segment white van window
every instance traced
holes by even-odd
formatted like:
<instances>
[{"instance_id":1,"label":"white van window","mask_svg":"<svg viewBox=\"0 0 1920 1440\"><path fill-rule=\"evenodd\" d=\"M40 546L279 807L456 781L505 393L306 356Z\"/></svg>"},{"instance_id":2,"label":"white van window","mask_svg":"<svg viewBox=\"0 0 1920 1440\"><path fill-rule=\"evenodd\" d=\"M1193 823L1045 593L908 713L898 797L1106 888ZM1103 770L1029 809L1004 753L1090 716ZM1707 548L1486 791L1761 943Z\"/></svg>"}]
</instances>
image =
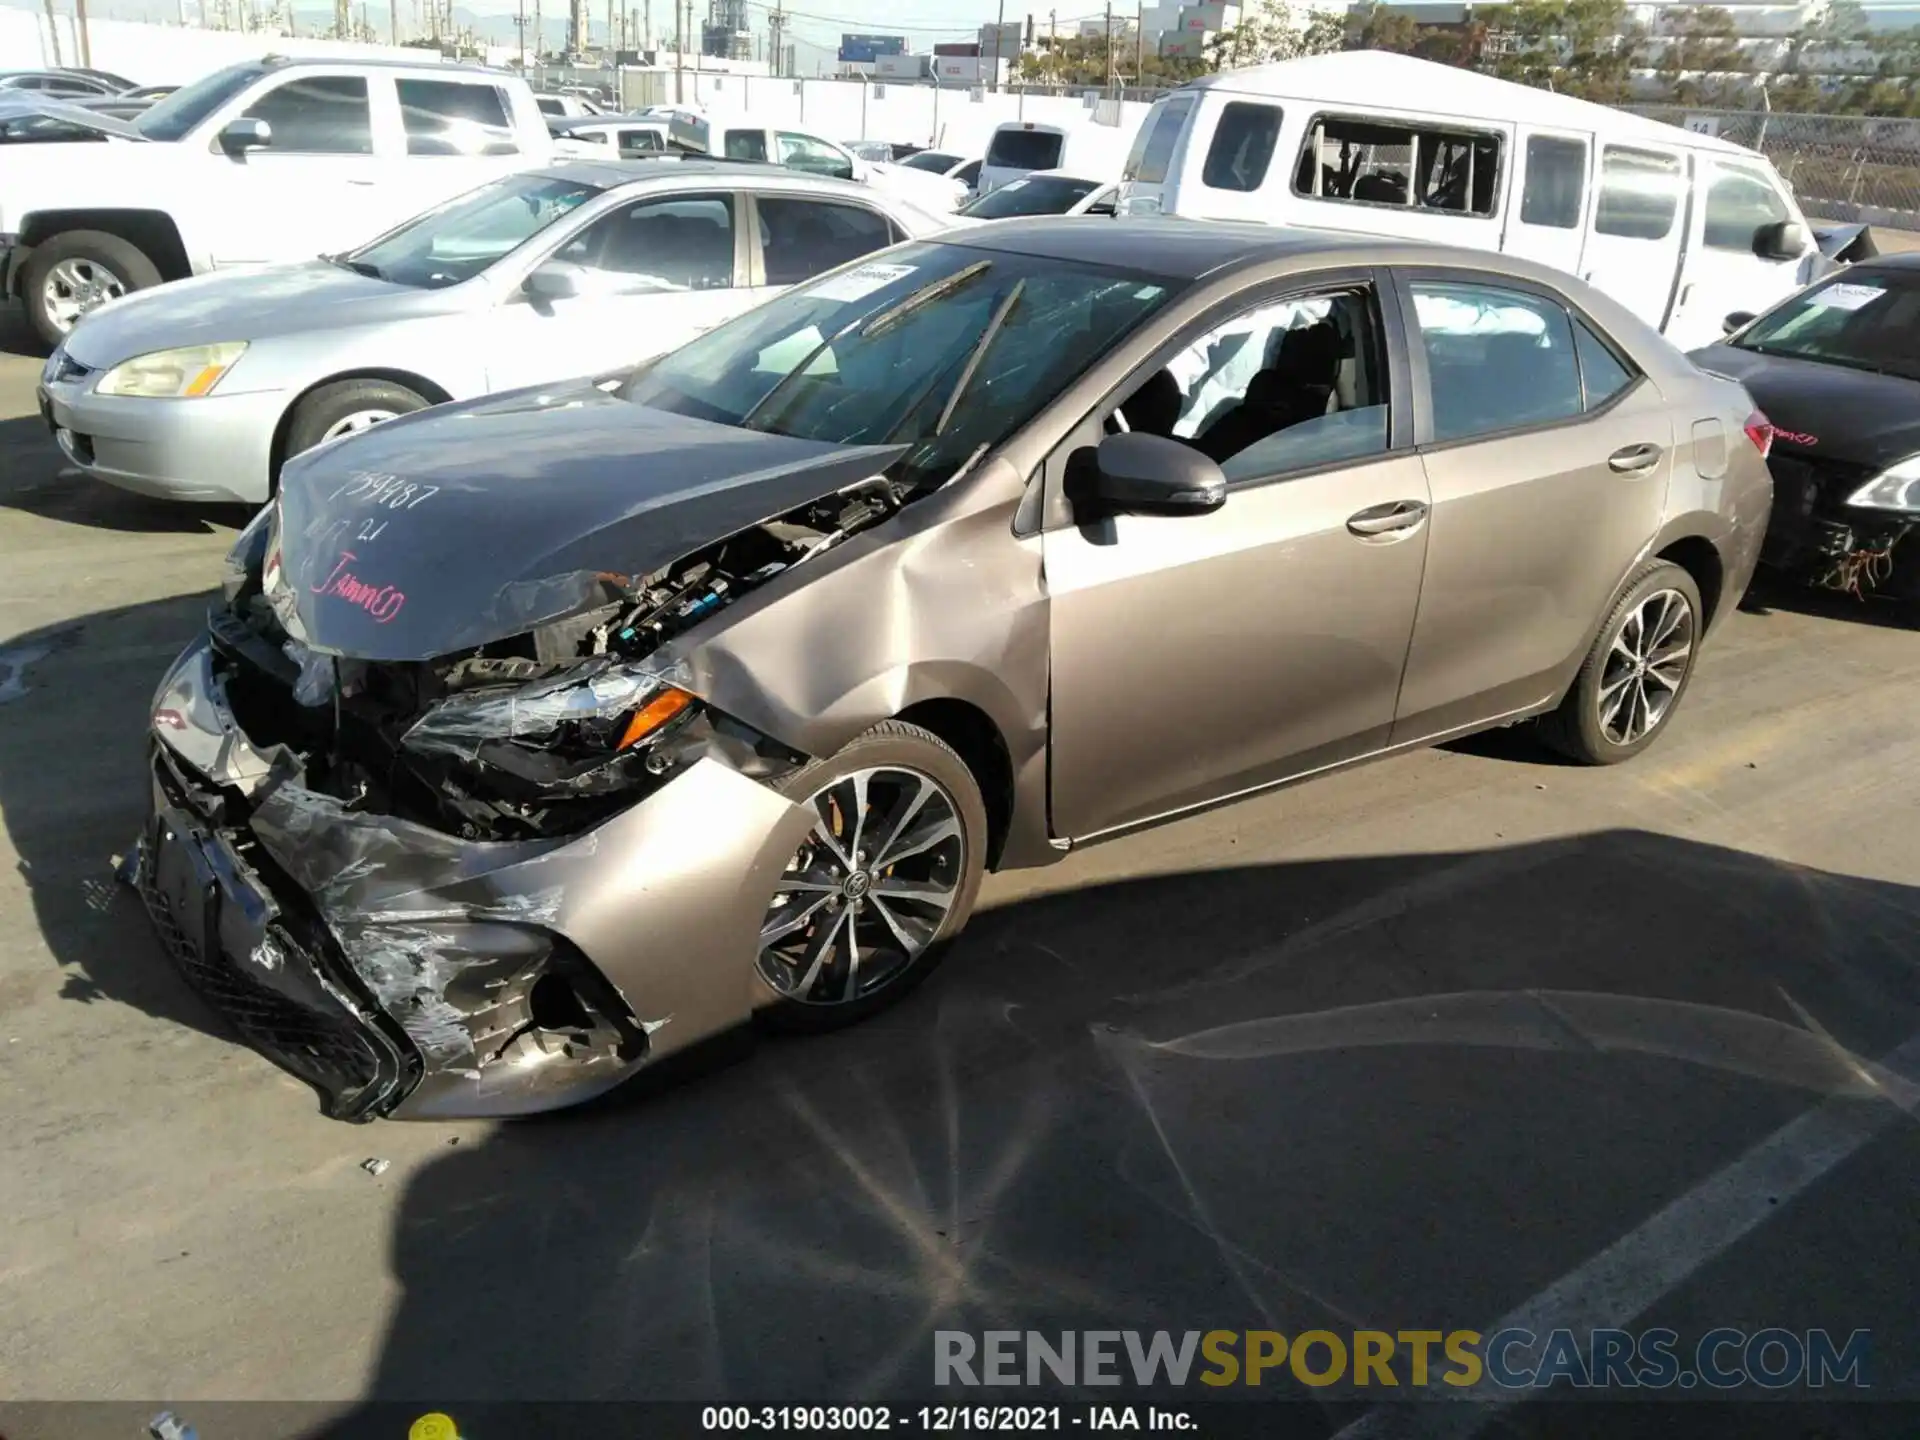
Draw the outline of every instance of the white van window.
<instances>
[{"instance_id":1,"label":"white van window","mask_svg":"<svg viewBox=\"0 0 1920 1440\"><path fill-rule=\"evenodd\" d=\"M724 143L724 155L727 159L747 161L766 161L767 155L765 131L754 129L750 130L732 130L727 132Z\"/></svg>"},{"instance_id":2,"label":"white van window","mask_svg":"<svg viewBox=\"0 0 1920 1440\"><path fill-rule=\"evenodd\" d=\"M1338 116L1319 116L1309 127L1295 171L1294 190L1299 196L1355 203L1392 205L1483 217L1495 213L1502 154L1500 136L1464 130L1395 124Z\"/></svg>"},{"instance_id":3,"label":"white van window","mask_svg":"<svg viewBox=\"0 0 1920 1440\"><path fill-rule=\"evenodd\" d=\"M1754 250L1759 230L1789 220L1790 213L1786 202L1764 176L1755 171L1724 167L1714 180L1707 194L1704 223L1704 242L1708 247L1747 252Z\"/></svg>"},{"instance_id":4,"label":"white van window","mask_svg":"<svg viewBox=\"0 0 1920 1440\"><path fill-rule=\"evenodd\" d=\"M1148 124L1141 126L1123 170L1122 180L1151 184L1165 183L1173 152L1195 102L1189 97L1179 97L1164 102Z\"/></svg>"},{"instance_id":5,"label":"white van window","mask_svg":"<svg viewBox=\"0 0 1920 1440\"><path fill-rule=\"evenodd\" d=\"M1018 169L1041 170L1059 168L1064 138L1060 133L1029 130L1001 129L995 133L985 159L986 166Z\"/></svg>"},{"instance_id":6,"label":"white van window","mask_svg":"<svg viewBox=\"0 0 1920 1440\"><path fill-rule=\"evenodd\" d=\"M1572 230L1580 226L1587 164L1587 146L1584 140L1538 135L1527 138L1526 169L1520 217L1523 224Z\"/></svg>"},{"instance_id":7,"label":"white van window","mask_svg":"<svg viewBox=\"0 0 1920 1440\"><path fill-rule=\"evenodd\" d=\"M1283 111L1271 105L1234 101L1224 108L1204 163L1202 181L1209 188L1247 192L1255 190L1264 182L1280 131Z\"/></svg>"},{"instance_id":8,"label":"white van window","mask_svg":"<svg viewBox=\"0 0 1920 1440\"><path fill-rule=\"evenodd\" d=\"M1683 184L1682 169L1679 157L1609 145L1604 148L1595 225L1596 233L1634 239L1661 240L1670 233L1678 210Z\"/></svg>"}]
</instances>

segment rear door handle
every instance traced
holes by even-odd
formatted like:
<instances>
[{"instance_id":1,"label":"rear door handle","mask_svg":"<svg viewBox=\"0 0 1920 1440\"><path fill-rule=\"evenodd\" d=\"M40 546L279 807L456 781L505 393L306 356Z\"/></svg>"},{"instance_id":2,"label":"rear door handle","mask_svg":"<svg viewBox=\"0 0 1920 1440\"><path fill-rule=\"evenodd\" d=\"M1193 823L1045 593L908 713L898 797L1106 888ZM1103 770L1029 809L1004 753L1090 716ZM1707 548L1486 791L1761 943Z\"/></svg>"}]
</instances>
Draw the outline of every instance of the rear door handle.
<instances>
[{"instance_id":1,"label":"rear door handle","mask_svg":"<svg viewBox=\"0 0 1920 1440\"><path fill-rule=\"evenodd\" d=\"M1368 538L1409 531L1419 526L1427 515L1428 505L1416 500L1402 500L1366 508L1350 517L1346 523L1349 531L1357 536Z\"/></svg>"},{"instance_id":2,"label":"rear door handle","mask_svg":"<svg viewBox=\"0 0 1920 1440\"><path fill-rule=\"evenodd\" d=\"M1615 473L1626 474L1642 473L1652 468L1658 461L1662 453L1661 446L1649 443L1625 446L1615 451L1608 459L1608 465Z\"/></svg>"}]
</instances>

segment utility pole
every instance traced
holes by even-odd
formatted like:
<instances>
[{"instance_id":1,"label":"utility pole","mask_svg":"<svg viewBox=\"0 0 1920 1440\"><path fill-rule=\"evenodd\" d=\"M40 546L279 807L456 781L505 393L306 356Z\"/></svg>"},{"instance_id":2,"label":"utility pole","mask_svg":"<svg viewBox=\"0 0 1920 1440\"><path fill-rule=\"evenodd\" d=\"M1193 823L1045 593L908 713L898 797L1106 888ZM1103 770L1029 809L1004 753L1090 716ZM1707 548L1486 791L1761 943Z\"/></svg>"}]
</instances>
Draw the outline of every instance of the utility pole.
<instances>
[{"instance_id":1,"label":"utility pole","mask_svg":"<svg viewBox=\"0 0 1920 1440\"><path fill-rule=\"evenodd\" d=\"M651 0L644 0L642 13L643 17L642 26L642 48L651 51L653 47L652 43L651 20Z\"/></svg>"},{"instance_id":2,"label":"utility pole","mask_svg":"<svg viewBox=\"0 0 1920 1440\"><path fill-rule=\"evenodd\" d=\"M1105 20L1106 42L1107 79L1106 83L1109 96L1113 92L1115 81L1115 56L1112 39L1112 31L1113 17L1111 1L1106 6Z\"/></svg>"},{"instance_id":3,"label":"utility pole","mask_svg":"<svg viewBox=\"0 0 1920 1440\"><path fill-rule=\"evenodd\" d=\"M777 77L783 75L785 58L784 35L786 19L782 0L777 0L769 14L769 51L770 73Z\"/></svg>"},{"instance_id":4,"label":"utility pole","mask_svg":"<svg viewBox=\"0 0 1920 1440\"><path fill-rule=\"evenodd\" d=\"M993 89L998 91L1003 88L1000 82L1000 63L1003 47L1005 0L1000 0L994 34L993 57L994 66L993 79Z\"/></svg>"},{"instance_id":5,"label":"utility pole","mask_svg":"<svg viewBox=\"0 0 1920 1440\"><path fill-rule=\"evenodd\" d=\"M603 49L610 68L614 61L615 39L615 10L616 0L607 0L606 15L606 31Z\"/></svg>"},{"instance_id":6,"label":"utility pole","mask_svg":"<svg viewBox=\"0 0 1920 1440\"><path fill-rule=\"evenodd\" d=\"M78 41L82 67L91 67L90 39L86 7L86 0L75 0L75 8L78 31Z\"/></svg>"},{"instance_id":7,"label":"utility pole","mask_svg":"<svg viewBox=\"0 0 1920 1440\"><path fill-rule=\"evenodd\" d=\"M519 45L519 64L523 77L526 69L527 57L526 36L527 18L524 0L519 0L517 10L516 23Z\"/></svg>"},{"instance_id":8,"label":"utility pole","mask_svg":"<svg viewBox=\"0 0 1920 1440\"><path fill-rule=\"evenodd\" d=\"M1136 51L1133 83L1136 87L1144 85L1143 70L1144 38L1144 0L1137 0L1136 27Z\"/></svg>"},{"instance_id":9,"label":"utility pole","mask_svg":"<svg viewBox=\"0 0 1920 1440\"><path fill-rule=\"evenodd\" d=\"M543 51L543 25L541 15L541 0L535 0L534 7L534 59L537 66L540 62Z\"/></svg>"},{"instance_id":10,"label":"utility pole","mask_svg":"<svg viewBox=\"0 0 1920 1440\"><path fill-rule=\"evenodd\" d=\"M60 67L63 63L61 55L58 28L58 19L54 7L54 0L43 0L47 20L49 36L56 68Z\"/></svg>"},{"instance_id":11,"label":"utility pole","mask_svg":"<svg viewBox=\"0 0 1920 1440\"><path fill-rule=\"evenodd\" d=\"M674 0L674 52L675 104L684 104L684 32L682 26L682 7L681 0Z\"/></svg>"}]
</instances>

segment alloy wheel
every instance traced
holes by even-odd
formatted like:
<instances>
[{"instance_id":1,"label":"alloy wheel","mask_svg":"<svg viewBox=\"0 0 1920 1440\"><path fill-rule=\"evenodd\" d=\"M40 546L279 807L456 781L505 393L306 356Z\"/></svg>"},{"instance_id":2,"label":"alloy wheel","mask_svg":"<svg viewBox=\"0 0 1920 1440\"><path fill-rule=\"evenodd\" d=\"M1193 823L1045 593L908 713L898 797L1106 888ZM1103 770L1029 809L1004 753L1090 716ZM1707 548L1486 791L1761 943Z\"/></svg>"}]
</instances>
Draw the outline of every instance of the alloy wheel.
<instances>
[{"instance_id":1,"label":"alloy wheel","mask_svg":"<svg viewBox=\"0 0 1920 1440\"><path fill-rule=\"evenodd\" d=\"M322 443L344 436L362 432L377 424L397 417L398 412L388 409L368 409L353 412L336 421L325 430L321 437Z\"/></svg>"},{"instance_id":2,"label":"alloy wheel","mask_svg":"<svg viewBox=\"0 0 1920 1440\"><path fill-rule=\"evenodd\" d=\"M128 293L125 280L98 261L74 257L59 261L49 269L43 282L44 309L48 317L63 333L71 329L82 316L110 300Z\"/></svg>"},{"instance_id":3,"label":"alloy wheel","mask_svg":"<svg viewBox=\"0 0 1920 1440\"><path fill-rule=\"evenodd\" d=\"M860 770L826 785L807 801L814 823L786 867L761 927L757 967L762 977L782 998L808 1005L844 1005L872 995L908 971L939 934L958 897L958 889L967 871L966 834L952 795L935 780L910 768L884 766Z\"/></svg>"},{"instance_id":4,"label":"alloy wheel","mask_svg":"<svg viewBox=\"0 0 1920 1440\"><path fill-rule=\"evenodd\" d=\"M1595 699L1600 732L1612 745L1625 746L1639 742L1665 721L1691 667L1695 636L1695 618L1692 603L1676 589L1661 589L1646 597L1624 618L1611 643Z\"/></svg>"}]
</instances>

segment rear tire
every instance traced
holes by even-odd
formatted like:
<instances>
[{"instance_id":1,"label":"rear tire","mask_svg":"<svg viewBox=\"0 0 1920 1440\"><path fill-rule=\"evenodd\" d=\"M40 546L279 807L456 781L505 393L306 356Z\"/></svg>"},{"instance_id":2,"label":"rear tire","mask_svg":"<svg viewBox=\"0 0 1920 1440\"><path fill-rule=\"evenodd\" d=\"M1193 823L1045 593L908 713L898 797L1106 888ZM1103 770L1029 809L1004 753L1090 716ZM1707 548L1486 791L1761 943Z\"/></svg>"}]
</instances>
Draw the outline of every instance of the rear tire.
<instances>
[{"instance_id":1,"label":"rear tire","mask_svg":"<svg viewBox=\"0 0 1920 1440\"><path fill-rule=\"evenodd\" d=\"M414 390L394 382L365 378L343 380L320 386L298 401L293 411L284 458L289 459L329 439L358 432L386 420L427 408L431 402Z\"/></svg>"},{"instance_id":2,"label":"rear tire","mask_svg":"<svg viewBox=\"0 0 1920 1440\"><path fill-rule=\"evenodd\" d=\"M1641 753L1662 733L1683 698L1695 668L1704 621L1702 602L1694 580L1681 566L1657 560L1640 571L1610 613L1560 708L1539 722L1539 734L1547 744L1583 764L1614 765Z\"/></svg>"},{"instance_id":3,"label":"rear tire","mask_svg":"<svg viewBox=\"0 0 1920 1440\"><path fill-rule=\"evenodd\" d=\"M816 824L791 860L766 913L754 966L775 999L758 1014L774 1030L819 1032L852 1024L899 1000L930 973L971 914L984 868L989 826L978 784L963 760L938 737L916 725L889 720L856 738L833 756L809 764L779 784L782 793L815 811Z\"/></svg>"},{"instance_id":4,"label":"rear tire","mask_svg":"<svg viewBox=\"0 0 1920 1440\"><path fill-rule=\"evenodd\" d=\"M84 314L110 299L163 283L159 268L137 245L107 232L76 230L61 233L34 247L22 272L21 289L27 317L35 332L51 348L61 343Z\"/></svg>"}]
</instances>

